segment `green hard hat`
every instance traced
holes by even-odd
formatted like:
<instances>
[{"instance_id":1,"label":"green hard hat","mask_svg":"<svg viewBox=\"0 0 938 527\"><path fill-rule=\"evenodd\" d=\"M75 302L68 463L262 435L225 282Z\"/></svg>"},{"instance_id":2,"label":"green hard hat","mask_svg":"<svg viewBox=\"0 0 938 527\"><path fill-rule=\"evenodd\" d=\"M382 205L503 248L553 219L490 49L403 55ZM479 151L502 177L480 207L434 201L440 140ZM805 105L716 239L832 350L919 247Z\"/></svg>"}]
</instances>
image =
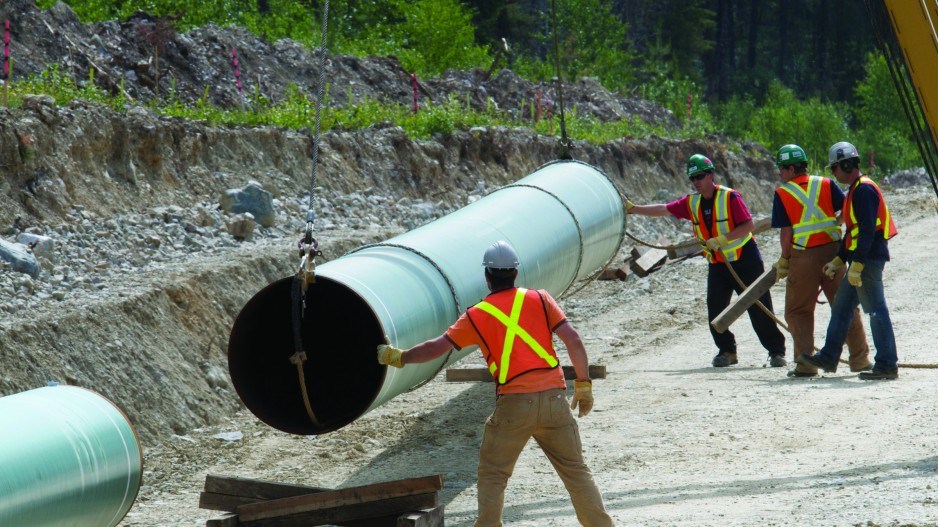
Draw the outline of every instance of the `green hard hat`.
<instances>
[{"instance_id":1,"label":"green hard hat","mask_svg":"<svg viewBox=\"0 0 938 527\"><path fill-rule=\"evenodd\" d=\"M788 144L781 147L776 154L776 166L780 167L803 163L807 163L807 159L805 151L800 146L793 144Z\"/></svg>"},{"instance_id":2,"label":"green hard hat","mask_svg":"<svg viewBox=\"0 0 938 527\"><path fill-rule=\"evenodd\" d=\"M695 154L689 158L686 169L686 172L688 176L694 175L700 172L710 171L714 170L714 164L709 158L701 154Z\"/></svg>"}]
</instances>

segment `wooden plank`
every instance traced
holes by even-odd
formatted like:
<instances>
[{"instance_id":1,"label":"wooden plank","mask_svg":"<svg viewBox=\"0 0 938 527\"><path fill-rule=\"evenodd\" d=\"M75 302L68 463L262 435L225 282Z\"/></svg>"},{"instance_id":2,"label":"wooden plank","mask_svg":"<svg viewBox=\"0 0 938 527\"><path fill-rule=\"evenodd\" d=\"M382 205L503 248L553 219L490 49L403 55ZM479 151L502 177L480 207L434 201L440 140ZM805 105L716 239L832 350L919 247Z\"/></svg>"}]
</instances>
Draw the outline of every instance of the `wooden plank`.
<instances>
[{"instance_id":1,"label":"wooden plank","mask_svg":"<svg viewBox=\"0 0 938 527\"><path fill-rule=\"evenodd\" d=\"M667 251L660 249L650 249L642 255L641 258L632 261L630 267L634 273L641 277L647 276L653 268L661 264L667 259L668 255Z\"/></svg>"},{"instance_id":2,"label":"wooden plank","mask_svg":"<svg viewBox=\"0 0 938 527\"><path fill-rule=\"evenodd\" d=\"M275 513L274 515L247 520L242 516L239 523L239 527L302 527L322 525L344 525L354 521L400 514L409 511L439 507L438 493L434 492L395 497L387 499L357 503L313 510L280 514L284 511L266 511ZM289 501L295 498L284 498ZM392 522L389 526L396 525Z\"/></svg>"},{"instance_id":3,"label":"wooden plank","mask_svg":"<svg viewBox=\"0 0 938 527\"><path fill-rule=\"evenodd\" d=\"M206 527L237 527L239 524L239 517L235 514L227 514L220 517L207 520Z\"/></svg>"},{"instance_id":4,"label":"wooden plank","mask_svg":"<svg viewBox=\"0 0 938 527\"><path fill-rule=\"evenodd\" d=\"M243 524L255 520L319 510L343 507L372 501L403 497L439 491L443 486L442 475L437 475L380 483L369 485L283 498L257 503L238 506L236 510Z\"/></svg>"},{"instance_id":5,"label":"wooden plank","mask_svg":"<svg viewBox=\"0 0 938 527\"><path fill-rule=\"evenodd\" d=\"M338 524L342 527L396 527L398 518L400 515L400 511L388 515L377 517L358 520L348 520Z\"/></svg>"},{"instance_id":6,"label":"wooden plank","mask_svg":"<svg viewBox=\"0 0 938 527\"><path fill-rule=\"evenodd\" d=\"M676 245L670 246L667 250L668 258L674 260L691 256L702 254L703 250L702 246L695 238L691 238Z\"/></svg>"},{"instance_id":7,"label":"wooden plank","mask_svg":"<svg viewBox=\"0 0 938 527\"><path fill-rule=\"evenodd\" d=\"M754 229L752 234L759 234L771 228L771 219L767 217L754 221Z\"/></svg>"},{"instance_id":8,"label":"wooden plank","mask_svg":"<svg viewBox=\"0 0 938 527\"><path fill-rule=\"evenodd\" d=\"M668 259L675 260L703 253L703 246L698 242L696 238L690 238L673 245L667 247ZM770 218L763 218L754 221L754 227L753 234L759 234L771 228L771 222Z\"/></svg>"},{"instance_id":9,"label":"wooden plank","mask_svg":"<svg viewBox=\"0 0 938 527\"><path fill-rule=\"evenodd\" d=\"M266 500L289 497L325 491L329 489L299 485L270 482L243 478L214 475L207 475L203 489L206 493L219 494Z\"/></svg>"},{"instance_id":10,"label":"wooden plank","mask_svg":"<svg viewBox=\"0 0 938 527\"><path fill-rule=\"evenodd\" d=\"M736 300L732 303L710 323L719 334L725 332L734 321L760 298L764 293L768 291L776 281L776 269L771 265L764 273L751 284L738 296Z\"/></svg>"},{"instance_id":11,"label":"wooden plank","mask_svg":"<svg viewBox=\"0 0 938 527\"><path fill-rule=\"evenodd\" d=\"M441 505L435 508L402 515L397 519L396 527L444 527L444 506Z\"/></svg>"},{"instance_id":12,"label":"wooden plank","mask_svg":"<svg viewBox=\"0 0 938 527\"><path fill-rule=\"evenodd\" d=\"M598 278L600 280L623 280L627 279L628 275L628 263L624 263L622 266L614 268L607 268L602 271Z\"/></svg>"},{"instance_id":13,"label":"wooden plank","mask_svg":"<svg viewBox=\"0 0 938 527\"><path fill-rule=\"evenodd\" d=\"M449 382L493 382L494 380L488 369L484 368L460 368L456 369L447 369L445 381ZM602 379L606 378L606 365L589 365L588 372L590 379ZM576 374L573 366L562 366L564 376L566 380L572 380L576 379Z\"/></svg>"},{"instance_id":14,"label":"wooden plank","mask_svg":"<svg viewBox=\"0 0 938 527\"><path fill-rule=\"evenodd\" d=\"M237 510L237 506L264 501L262 499L205 492L200 492L199 503L199 508L210 510L233 512Z\"/></svg>"}]
</instances>

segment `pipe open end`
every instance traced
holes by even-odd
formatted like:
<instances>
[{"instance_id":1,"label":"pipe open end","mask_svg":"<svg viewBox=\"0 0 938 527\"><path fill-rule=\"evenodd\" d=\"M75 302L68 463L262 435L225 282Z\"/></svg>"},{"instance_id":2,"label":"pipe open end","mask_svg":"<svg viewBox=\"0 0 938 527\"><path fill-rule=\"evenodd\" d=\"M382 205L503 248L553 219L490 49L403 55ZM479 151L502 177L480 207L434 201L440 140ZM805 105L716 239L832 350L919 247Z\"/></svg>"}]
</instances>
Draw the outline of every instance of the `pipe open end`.
<instances>
[{"instance_id":1,"label":"pipe open end","mask_svg":"<svg viewBox=\"0 0 938 527\"><path fill-rule=\"evenodd\" d=\"M386 367L377 363L375 349L385 340L380 323L366 302L358 295L340 283L318 275L315 283L309 285L306 294L306 307L302 322L302 346L308 358L303 365L306 391L314 418L307 411L297 367L289 360L295 353L293 325L292 277L273 282L250 299L236 318L230 336L228 348L229 373L238 395L249 410L265 423L284 432L302 435L321 434L339 429L364 414L376 397L384 380Z\"/></svg>"}]
</instances>

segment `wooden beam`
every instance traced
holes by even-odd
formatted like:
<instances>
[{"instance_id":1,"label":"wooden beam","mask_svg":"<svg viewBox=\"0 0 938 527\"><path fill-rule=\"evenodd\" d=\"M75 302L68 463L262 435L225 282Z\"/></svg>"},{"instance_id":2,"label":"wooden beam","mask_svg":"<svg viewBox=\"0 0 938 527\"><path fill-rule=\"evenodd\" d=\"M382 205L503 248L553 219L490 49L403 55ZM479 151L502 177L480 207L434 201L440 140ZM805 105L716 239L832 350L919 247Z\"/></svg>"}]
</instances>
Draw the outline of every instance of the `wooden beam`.
<instances>
[{"instance_id":1,"label":"wooden beam","mask_svg":"<svg viewBox=\"0 0 938 527\"><path fill-rule=\"evenodd\" d=\"M388 501L393 498L404 497L434 492L441 490L443 485L441 474L425 477L386 482L369 485L283 498L257 503L238 506L236 510L243 523L286 515L337 508L379 500Z\"/></svg>"},{"instance_id":2,"label":"wooden beam","mask_svg":"<svg viewBox=\"0 0 938 527\"><path fill-rule=\"evenodd\" d=\"M447 369L445 381L450 382L493 382L494 379L488 369L484 368L460 368L456 369ZM606 378L606 365L589 365L588 372L590 379L602 379ZM564 376L566 380L572 380L576 379L576 374L573 366L562 366Z\"/></svg>"},{"instance_id":3,"label":"wooden beam","mask_svg":"<svg viewBox=\"0 0 938 527\"><path fill-rule=\"evenodd\" d=\"M204 491L208 493L221 494L265 500L282 498L325 491L330 489L300 485L279 483L235 477L215 475L207 475L204 486Z\"/></svg>"},{"instance_id":4,"label":"wooden beam","mask_svg":"<svg viewBox=\"0 0 938 527\"><path fill-rule=\"evenodd\" d=\"M675 260L703 253L703 246L698 242L696 238L691 238L680 242L667 248L668 259ZM771 228L771 222L770 218L763 218L754 221L754 227L753 234L759 234Z\"/></svg>"},{"instance_id":5,"label":"wooden beam","mask_svg":"<svg viewBox=\"0 0 938 527\"><path fill-rule=\"evenodd\" d=\"M207 520L206 527L239 527L239 517L235 514L227 514L220 517Z\"/></svg>"},{"instance_id":6,"label":"wooden beam","mask_svg":"<svg viewBox=\"0 0 938 527\"><path fill-rule=\"evenodd\" d=\"M625 262L620 267L604 269L598 278L600 280L625 280L628 278L629 270L629 263Z\"/></svg>"},{"instance_id":7,"label":"wooden beam","mask_svg":"<svg viewBox=\"0 0 938 527\"><path fill-rule=\"evenodd\" d=\"M651 248L638 259L631 262L630 267L632 271L640 277L645 277L656 267L660 265L668 258L668 254L666 250Z\"/></svg>"},{"instance_id":8,"label":"wooden beam","mask_svg":"<svg viewBox=\"0 0 938 527\"><path fill-rule=\"evenodd\" d=\"M668 258L674 260L690 256L701 254L703 251L702 247L695 237L684 241L676 245L670 246L667 250Z\"/></svg>"},{"instance_id":9,"label":"wooden beam","mask_svg":"<svg viewBox=\"0 0 938 527\"><path fill-rule=\"evenodd\" d=\"M759 234L771 228L771 219L767 217L754 221L754 229L752 234Z\"/></svg>"},{"instance_id":10,"label":"wooden beam","mask_svg":"<svg viewBox=\"0 0 938 527\"><path fill-rule=\"evenodd\" d=\"M444 505L430 509L412 513L404 514L397 519L396 527L444 527Z\"/></svg>"},{"instance_id":11,"label":"wooden beam","mask_svg":"<svg viewBox=\"0 0 938 527\"><path fill-rule=\"evenodd\" d=\"M235 512L238 506L247 504L260 502L265 500L260 499L205 492L200 493L198 506L203 509L220 511Z\"/></svg>"},{"instance_id":12,"label":"wooden beam","mask_svg":"<svg viewBox=\"0 0 938 527\"><path fill-rule=\"evenodd\" d=\"M736 319L751 306L766 292L773 286L776 281L776 270L772 265L764 273L751 284L738 296L736 300L732 303L710 323L718 333L724 333Z\"/></svg>"},{"instance_id":13,"label":"wooden beam","mask_svg":"<svg viewBox=\"0 0 938 527\"><path fill-rule=\"evenodd\" d=\"M252 520L247 520L242 516L238 527L304 527L322 525L343 525L355 521L401 514L405 511L434 508L439 506L438 493L433 492L351 504L319 509L293 512L279 511L265 511L271 515L264 517L258 517ZM395 525L392 519L389 527Z\"/></svg>"}]
</instances>

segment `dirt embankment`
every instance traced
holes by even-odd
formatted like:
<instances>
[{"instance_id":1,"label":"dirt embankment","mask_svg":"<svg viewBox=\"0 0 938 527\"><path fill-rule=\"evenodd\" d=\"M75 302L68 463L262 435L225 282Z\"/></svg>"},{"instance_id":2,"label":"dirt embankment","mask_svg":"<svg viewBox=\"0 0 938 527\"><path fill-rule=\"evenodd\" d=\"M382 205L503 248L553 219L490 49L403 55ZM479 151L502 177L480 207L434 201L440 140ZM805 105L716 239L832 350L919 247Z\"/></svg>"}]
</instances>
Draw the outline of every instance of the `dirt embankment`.
<instances>
[{"instance_id":1,"label":"dirt embankment","mask_svg":"<svg viewBox=\"0 0 938 527\"><path fill-rule=\"evenodd\" d=\"M8 272L0 286L8 302L0 323L0 351L5 365L0 391L11 393L58 380L93 388L119 399L146 435L181 431L217 420L239 405L226 379L225 347L231 322L244 302L274 278L288 275L295 264L292 249L304 216L304 197L310 177L309 137L283 129L221 129L159 117L139 108L123 114L85 104L57 108L43 98L34 98L22 109L0 111L0 163L8 168L0 189L0 224L8 240L24 230L58 239L63 257L47 266L40 277L28 283ZM353 243L382 239L466 204L470 197L512 182L555 158L555 140L523 130L481 128L423 141L412 141L397 127L377 127L355 132L328 133L323 137L317 206L327 259L343 254ZM708 152L732 184L747 194L755 211L767 212L770 163L760 150L741 156L716 143L674 141L654 138L599 145L576 144L576 156L603 169L623 192L644 201L680 196L686 188L682 161L695 151ZM256 179L277 198L277 225L259 229L255 242L238 243L220 231L191 227L206 210L214 210L224 190L242 185ZM401 205L418 202L434 204L428 216ZM32 138L25 153L20 138Z\"/></svg>"}]
</instances>

